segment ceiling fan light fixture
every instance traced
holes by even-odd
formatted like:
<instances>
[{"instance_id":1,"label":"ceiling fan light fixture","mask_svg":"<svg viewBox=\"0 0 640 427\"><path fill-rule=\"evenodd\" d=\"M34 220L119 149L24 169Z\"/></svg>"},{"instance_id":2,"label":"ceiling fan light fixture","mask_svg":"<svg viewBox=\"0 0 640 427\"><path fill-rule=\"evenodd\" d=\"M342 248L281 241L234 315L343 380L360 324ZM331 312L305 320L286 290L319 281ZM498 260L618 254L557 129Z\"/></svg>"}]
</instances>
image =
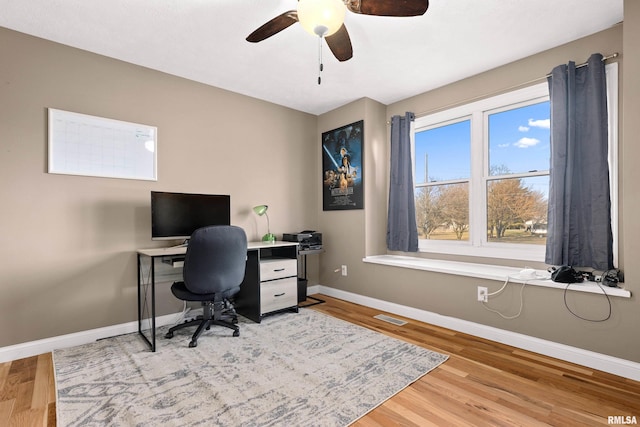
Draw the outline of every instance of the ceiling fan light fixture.
<instances>
[{"instance_id":1,"label":"ceiling fan light fixture","mask_svg":"<svg viewBox=\"0 0 640 427\"><path fill-rule=\"evenodd\" d=\"M338 31L344 22L346 7L342 0L299 0L297 10L299 22L306 31L313 35L321 37L326 37L331 35Z\"/></svg>"}]
</instances>

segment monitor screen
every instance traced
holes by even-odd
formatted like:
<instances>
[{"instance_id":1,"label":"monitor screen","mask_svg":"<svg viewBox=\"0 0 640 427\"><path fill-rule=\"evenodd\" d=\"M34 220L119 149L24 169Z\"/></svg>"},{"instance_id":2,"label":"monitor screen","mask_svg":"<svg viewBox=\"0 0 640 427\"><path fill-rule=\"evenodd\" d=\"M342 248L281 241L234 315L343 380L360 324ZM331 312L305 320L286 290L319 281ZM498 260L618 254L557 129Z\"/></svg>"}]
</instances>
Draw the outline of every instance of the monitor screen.
<instances>
[{"instance_id":1,"label":"monitor screen","mask_svg":"<svg viewBox=\"0 0 640 427\"><path fill-rule=\"evenodd\" d=\"M212 225L230 225L230 195L215 195L180 193L159 192L151 191L151 208L152 240L169 240L188 239L197 228Z\"/></svg>"}]
</instances>

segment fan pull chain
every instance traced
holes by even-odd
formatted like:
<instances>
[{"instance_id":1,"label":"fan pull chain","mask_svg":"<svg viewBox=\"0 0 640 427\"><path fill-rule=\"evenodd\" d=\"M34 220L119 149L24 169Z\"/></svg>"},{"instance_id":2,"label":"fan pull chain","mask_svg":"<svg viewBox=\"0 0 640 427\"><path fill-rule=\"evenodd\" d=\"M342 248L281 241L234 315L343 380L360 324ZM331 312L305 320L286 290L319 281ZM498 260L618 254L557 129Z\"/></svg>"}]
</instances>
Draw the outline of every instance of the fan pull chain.
<instances>
[{"instance_id":1,"label":"fan pull chain","mask_svg":"<svg viewBox=\"0 0 640 427\"><path fill-rule=\"evenodd\" d=\"M323 70L322 53L322 37L318 37L319 43L319 50L318 48L319 54L318 60L319 62L319 68L318 81L318 85L322 84L321 83L321 74Z\"/></svg>"}]
</instances>

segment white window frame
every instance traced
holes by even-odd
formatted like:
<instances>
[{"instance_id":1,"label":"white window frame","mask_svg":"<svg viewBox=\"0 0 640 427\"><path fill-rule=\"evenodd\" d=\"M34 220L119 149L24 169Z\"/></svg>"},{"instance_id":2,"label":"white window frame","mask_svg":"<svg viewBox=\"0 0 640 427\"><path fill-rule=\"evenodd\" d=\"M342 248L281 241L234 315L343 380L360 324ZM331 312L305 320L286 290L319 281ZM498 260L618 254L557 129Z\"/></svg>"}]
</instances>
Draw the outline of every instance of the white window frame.
<instances>
[{"instance_id":1,"label":"white window frame","mask_svg":"<svg viewBox=\"0 0 640 427\"><path fill-rule=\"evenodd\" d=\"M413 173L415 178L415 133L444 125L471 116L471 176L469 180L469 208L470 220L468 241L454 241L419 239L419 251L456 255L510 259L537 262L544 262L545 254L545 245L516 244L488 242L486 234L486 185L488 176L488 114L501 109L517 108L518 104L541 102L549 99L548 84L545 82L424 116L415 119L412 136ZM607 97L609 117L609 158L612 212L612 226L614 241L614 265L618 263L618 73L617 62L606 65L607 79ZM508 176L516 179L520 174L515 173ZM540 171L538 175L547 175L549 171ZM479 206L474 211L473 206ZM437 184L448 183L444 181Z\"/></svg>"}]
</instances>

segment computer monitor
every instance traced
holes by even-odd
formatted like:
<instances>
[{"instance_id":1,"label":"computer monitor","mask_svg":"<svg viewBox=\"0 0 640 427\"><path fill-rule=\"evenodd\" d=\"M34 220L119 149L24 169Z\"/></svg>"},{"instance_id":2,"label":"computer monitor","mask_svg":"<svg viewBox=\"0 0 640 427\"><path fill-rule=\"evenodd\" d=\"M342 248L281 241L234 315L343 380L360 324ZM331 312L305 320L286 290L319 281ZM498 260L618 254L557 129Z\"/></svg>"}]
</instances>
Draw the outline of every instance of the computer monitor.
<instances>
[{"instance_id":1,"label":"computer monitor","mask_svg":"<svg viewBox=\"0 0 640 427\"><path fill-rule=\"evenodd\" d=\"M230 195L216 195L181 193L151 191L151 208L152 240L171 240L188 239L195 230L202 227L212 225L230 225Z\"/></svg>"}]
</instances>

